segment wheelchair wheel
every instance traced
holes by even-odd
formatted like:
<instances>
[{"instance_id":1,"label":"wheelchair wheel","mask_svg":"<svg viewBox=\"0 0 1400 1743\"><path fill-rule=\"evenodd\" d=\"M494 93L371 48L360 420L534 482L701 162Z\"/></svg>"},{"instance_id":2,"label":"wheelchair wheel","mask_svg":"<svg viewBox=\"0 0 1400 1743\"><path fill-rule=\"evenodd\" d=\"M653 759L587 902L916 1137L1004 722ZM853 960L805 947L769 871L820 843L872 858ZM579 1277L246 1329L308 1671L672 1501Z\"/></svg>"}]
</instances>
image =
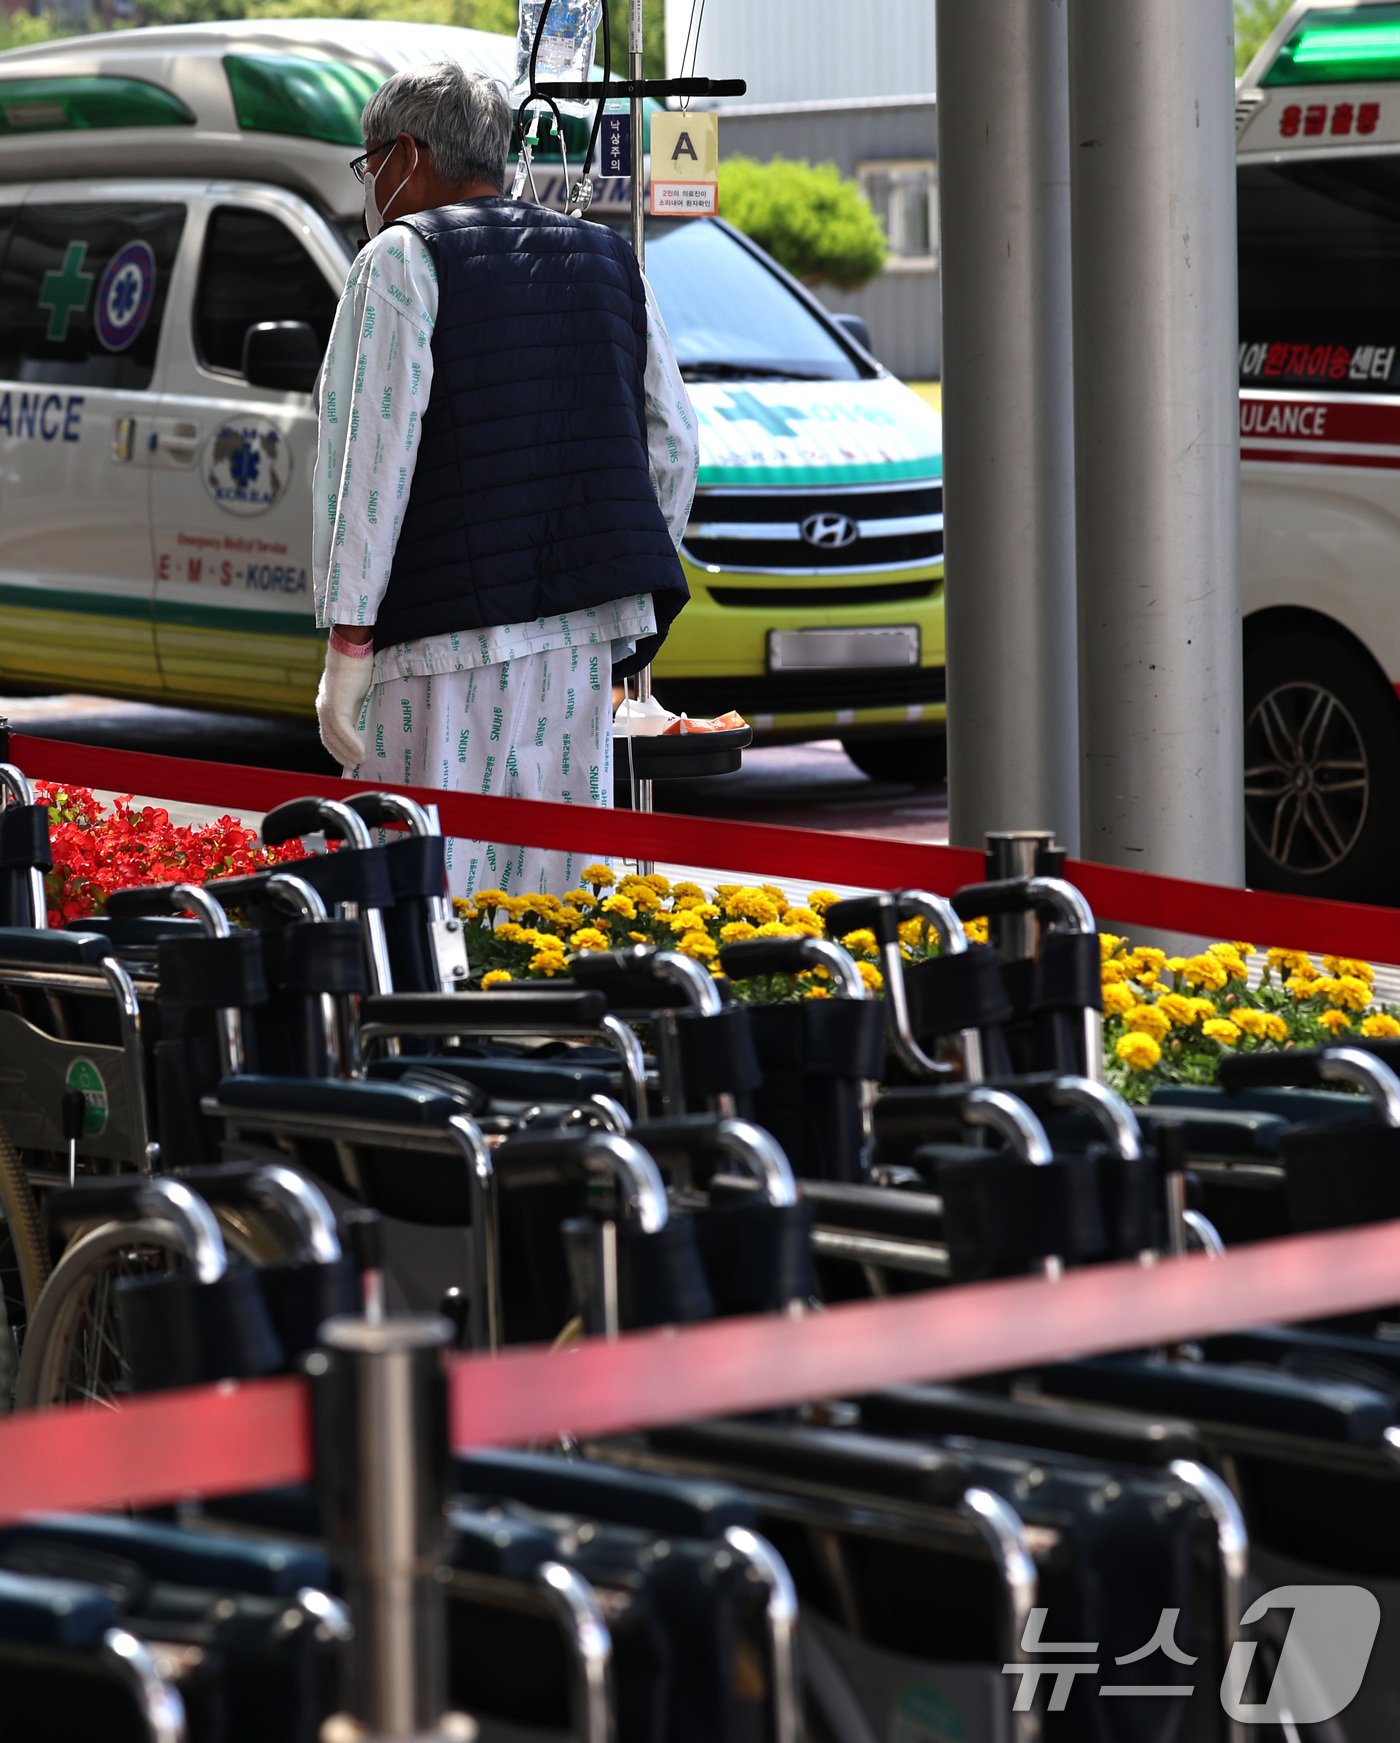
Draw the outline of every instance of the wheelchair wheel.
<instances>
[{"instance_id":1,"label":"wheelchair wheel","mask_svg":"<svg viewBox=\"0 0 1400 1743\"><path fill-rule=\"evenodd\" d=\"M177 1229L152 1219L141 1223L101 1223L77 1235L65 1250L31 1312L14 1386L15 1408L22 1409L77 1402L100 1403L113 1401L130 1391L130 1377L117 1322L115 1284L124 1277L143 1276L168 1269L184 1251ZM220 1222L229 1250L256 1264L280 1257L281 1247L257 1218L220 1213Z\"/></svg>"}]
</instances>

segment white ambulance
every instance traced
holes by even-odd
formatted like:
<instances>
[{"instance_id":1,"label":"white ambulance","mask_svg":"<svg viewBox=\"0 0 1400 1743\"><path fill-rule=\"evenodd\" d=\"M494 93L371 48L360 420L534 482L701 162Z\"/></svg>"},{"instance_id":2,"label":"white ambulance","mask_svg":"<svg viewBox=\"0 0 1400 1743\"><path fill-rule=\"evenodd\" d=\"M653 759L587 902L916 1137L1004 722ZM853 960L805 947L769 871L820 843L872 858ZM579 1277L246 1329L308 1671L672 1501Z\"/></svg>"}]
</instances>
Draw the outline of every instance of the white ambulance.
<instances>
[{"instance_id":1,"label":"white ambulance","mask_svg":"<svg viewBox=\"0 0 1400 1743\"><path fill-rule=\"evenodd\" d=\"M0 54L0 679L266 712L309 712L324 641L312 625L309 492L316 431L310 392L348 265L362 232L362 192L350 173L364 101L398 68L444 55L512 80L515 39L452 28L382 22L278 21L117 32ZM941 427L935 412L881 369L857 339L760 251L719 220L658 224L646 262L702 423L702 484L683 550L694 601L673 632L655 677L667 705L702 715L737 706L770 738L840 735L868 773L939 773L944 719ZM603 182L598 214L626 218L626 186Z\"/></svg>"},{"instance_id":2,"label":"white ambulance","mask_svg":"<svg viewBox=\"0 0 1400 1743\"><path fill-rule=\"evenodd\" d=\"M1400 805L1391 784L1400 774L1400 191L1400 4L1303 0L1292 7L1247 71L1238 92L1241 425L1245 578L1246 798L1250 882L1302 893L1388 902L1400 900Z\"/></svg>"}]
</instances>

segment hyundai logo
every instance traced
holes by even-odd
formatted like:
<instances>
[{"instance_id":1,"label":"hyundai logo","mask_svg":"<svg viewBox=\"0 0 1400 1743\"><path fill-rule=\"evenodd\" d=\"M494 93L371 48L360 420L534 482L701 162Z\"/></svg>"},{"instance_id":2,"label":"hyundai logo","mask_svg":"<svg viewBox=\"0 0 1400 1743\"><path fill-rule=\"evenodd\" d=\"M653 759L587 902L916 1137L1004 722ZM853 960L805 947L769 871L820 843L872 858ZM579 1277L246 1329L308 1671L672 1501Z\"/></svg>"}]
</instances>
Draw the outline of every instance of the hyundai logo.
<instances>
[{"instance_id":1,"label":"hyundai logo","mask_svg":"<svg viewBox=\"0 0 1400 1743\"><path fill-rule=\"evenodd\" d=\"M808 544L819 548L831 550L845 548L854 543L860 535L859 525L847 516L834 513L819 513L808 516L801 524L801 538Z\"/></svg>"}]
</instances>

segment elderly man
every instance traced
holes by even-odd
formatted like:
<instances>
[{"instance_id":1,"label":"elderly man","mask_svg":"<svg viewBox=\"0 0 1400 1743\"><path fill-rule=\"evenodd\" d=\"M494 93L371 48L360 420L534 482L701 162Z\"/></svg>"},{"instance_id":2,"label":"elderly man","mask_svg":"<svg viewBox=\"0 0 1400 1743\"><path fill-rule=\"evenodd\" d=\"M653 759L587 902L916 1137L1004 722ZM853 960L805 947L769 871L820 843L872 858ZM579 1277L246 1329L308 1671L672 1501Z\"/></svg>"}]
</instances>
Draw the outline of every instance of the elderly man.
<instances>
[{"instance_id":1,"label":"elderly man","mask_svg":"<svg viewBox=\"0 0 1400 1743\"><path fill-rule=\"evenodd\" d=\"M335 320L320 384L314 542L317 625L331 631L317 705L322 741L350 779L599 806L612 803L612 684L647 662L689 596L676 549L688 516L699 462L695 420L660 314L625 240L606 228L502 196L513 117L498 83L445 61L396 74L368 103L361 118L365 152L350 166L363 181L368 242L353 264ZM458 840L448 846L452 892L560 893L577 883L585 855Z\"/></svg>"}]
</instances>

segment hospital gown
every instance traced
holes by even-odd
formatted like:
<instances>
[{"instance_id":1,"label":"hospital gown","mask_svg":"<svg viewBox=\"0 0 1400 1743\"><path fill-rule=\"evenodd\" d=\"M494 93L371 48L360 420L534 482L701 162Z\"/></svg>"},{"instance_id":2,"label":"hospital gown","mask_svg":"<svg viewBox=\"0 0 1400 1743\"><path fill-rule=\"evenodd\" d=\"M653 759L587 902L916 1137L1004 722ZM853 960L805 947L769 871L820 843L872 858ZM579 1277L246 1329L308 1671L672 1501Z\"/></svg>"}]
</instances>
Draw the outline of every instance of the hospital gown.
<instances>
[{"instance_id":1,"label":"hospital gown","mask_svg":"<svg viewBox=\"0 0 1400 1743\"><path fill-rule=\"evenodd\" d=\"M548 618L420 638L375 652L372 685L360 720L365 760L343 772L351 780L596 806L612 805L611 669L657 627L651 596L643 594ZM388 585L433 376L432 335L439 302L431 252L415 232L392 226L360 251L336 314L318 390L319 422L313 552L317 625L373 624ZM698 468L697 423L660 314L647 285L648 357L644 383L650 471L663 516L677 546L689 516ZM577 884L583 865L597 856L582 828L574 851L549 851L482 841L448 840L449 887L459 896L494 887L510 894L561 893Z\"/></svg>"}]
</instances>

